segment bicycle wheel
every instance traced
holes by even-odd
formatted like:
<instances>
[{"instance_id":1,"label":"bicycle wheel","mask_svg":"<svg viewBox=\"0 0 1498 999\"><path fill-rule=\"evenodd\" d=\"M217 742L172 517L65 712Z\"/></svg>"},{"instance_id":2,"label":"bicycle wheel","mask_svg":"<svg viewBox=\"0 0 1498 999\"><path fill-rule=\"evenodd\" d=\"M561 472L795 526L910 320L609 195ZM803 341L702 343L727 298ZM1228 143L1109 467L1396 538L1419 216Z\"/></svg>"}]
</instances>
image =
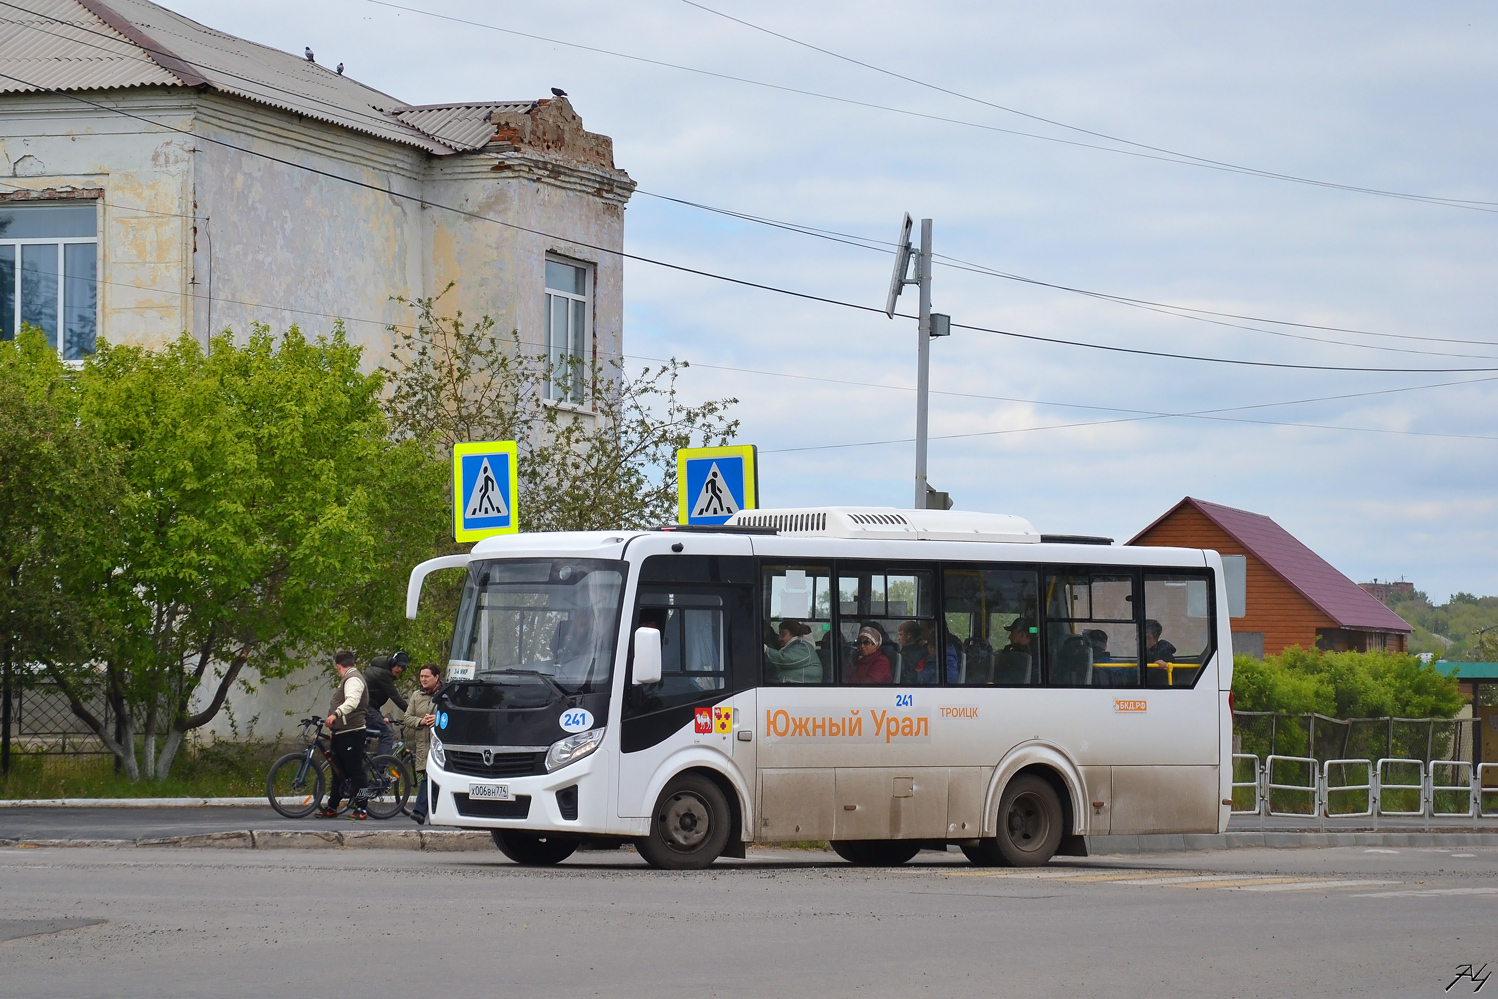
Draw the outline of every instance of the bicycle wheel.
<instances>
[{"instance_id":1,"label":"bicycle wheel","mask_svg":"<svg viewBox=\"0 0 1498 999\"><path fill-rule=\"evenodd\" d=\"M400 813L412 793L414 785L411 771L396 757L387 755L375 756L368 762L365 807L372 818L387 819Z\"/></svg>"},{"instance_id":2,"label":"bicycle wheel","mask_svg":"<svg viewBox=\"0 0 1498 999\"><path fill-rule=\"evenodd\" d=\"M290 818L306 817L322 803L325 785L324 767L322 761L308 758L306 752L293 752L283 756L273 763L267 777L266 792L272 807L281 815Z\"/></svg>"}]
</instances>

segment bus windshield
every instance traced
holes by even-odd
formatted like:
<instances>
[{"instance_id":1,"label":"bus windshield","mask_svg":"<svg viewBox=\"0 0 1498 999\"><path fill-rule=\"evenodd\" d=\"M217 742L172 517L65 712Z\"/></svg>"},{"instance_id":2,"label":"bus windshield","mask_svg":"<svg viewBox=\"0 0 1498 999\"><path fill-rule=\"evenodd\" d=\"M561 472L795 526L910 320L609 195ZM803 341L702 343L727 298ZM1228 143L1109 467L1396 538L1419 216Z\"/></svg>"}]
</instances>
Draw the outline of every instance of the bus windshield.
<instances>
[{"instance_id":1,"label":"bus windshield","mask_svg":"<svg viewBox=\"0 0 1498 999\"><path fill-rule=\"evenodd\" d=\"M460 607L452 651L452 662L473 663L476 680L495 683L554 686L560 694L608 692L625 570L623 562L579 559L484 561L472 564Z\"/></svg>"}]
</instances>

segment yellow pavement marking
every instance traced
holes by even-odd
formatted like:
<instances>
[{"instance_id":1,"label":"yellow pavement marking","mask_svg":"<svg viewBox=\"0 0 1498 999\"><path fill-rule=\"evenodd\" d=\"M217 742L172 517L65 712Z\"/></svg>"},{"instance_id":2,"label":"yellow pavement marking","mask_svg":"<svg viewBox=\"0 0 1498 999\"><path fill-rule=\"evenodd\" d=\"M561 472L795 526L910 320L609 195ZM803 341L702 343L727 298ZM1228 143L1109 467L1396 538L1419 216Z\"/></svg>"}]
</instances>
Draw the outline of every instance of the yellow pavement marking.
<instances>
[{"instance_id":1,"label":"yellow pavement marking","mask_svg":"<svg viewBox=\"0 0 1498 999\"><path fill-rule=\"evenodd\" d=\"M1298 879L1263 876L1224 880L1212 880L1194 883L1176 885L1180 887L1220 889L1227 888L1236 888L1251 885L1265 885L1291 883Z\"/></svg>"},{"instance_id":2,"label":"yellow pavement marking","mask_svg":"<svg viewBox=\"0 0 1498 999\"><path fill-rule=\"evenodd\" d=\"M1399 881L1377 880L1342 880L1320 879L1285 884L1257 886L1245 886L1235 890L1273 892L1355 887L1377 885L1399 884Z\"/></svg>"}]
</instances>

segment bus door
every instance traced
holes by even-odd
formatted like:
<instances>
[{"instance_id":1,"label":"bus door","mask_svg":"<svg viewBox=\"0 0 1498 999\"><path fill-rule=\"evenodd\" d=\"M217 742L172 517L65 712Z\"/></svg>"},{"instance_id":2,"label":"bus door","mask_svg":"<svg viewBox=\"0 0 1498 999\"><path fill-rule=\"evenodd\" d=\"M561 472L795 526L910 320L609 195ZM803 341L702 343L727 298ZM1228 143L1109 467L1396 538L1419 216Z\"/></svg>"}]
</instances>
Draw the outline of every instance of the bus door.
<instances>
[{"instance_id":1,"label":"bus door","mask_svg":"<svg viewBox=\"0 0 1498 999\"><path fill-rule=\"evenodd\" d=\"M655 627L662 635L662 679L656 684L636 687L626 675L621 713L621 745L619 814L624 817L648 816L655 803L646 798L652 779L665 759L683 746L705 747L720 757L723 770L738 768L745 787L754 787L753 741L741 741L737 733L746 727L753 708L753 686L759 663L752 602L752 557L663 555L646 558L638 587L629 634L639 627Z\"/></svg>"}]
</instances>

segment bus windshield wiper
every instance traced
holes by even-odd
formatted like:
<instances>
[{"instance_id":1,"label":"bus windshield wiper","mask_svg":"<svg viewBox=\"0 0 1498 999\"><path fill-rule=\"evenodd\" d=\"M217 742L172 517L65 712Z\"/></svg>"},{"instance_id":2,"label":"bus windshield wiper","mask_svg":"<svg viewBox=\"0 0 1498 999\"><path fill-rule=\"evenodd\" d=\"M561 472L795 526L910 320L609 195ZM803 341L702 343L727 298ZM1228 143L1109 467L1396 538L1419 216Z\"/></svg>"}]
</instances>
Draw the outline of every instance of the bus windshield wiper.
<instances>
[{"instance_id":1,"label":"bus windshield wiper","mask_svg":"<svg viewBox=\"0 0 1498 999\"><path fill-rule=\"evenodd\" d=\"M542 680L562 697L570 696L568 692L563 688L550 676L538 670L509 667L503 668L491 668L478 671L477 676L497 674L513 674L535 676Z\"/></svg>"}]
</instances>

